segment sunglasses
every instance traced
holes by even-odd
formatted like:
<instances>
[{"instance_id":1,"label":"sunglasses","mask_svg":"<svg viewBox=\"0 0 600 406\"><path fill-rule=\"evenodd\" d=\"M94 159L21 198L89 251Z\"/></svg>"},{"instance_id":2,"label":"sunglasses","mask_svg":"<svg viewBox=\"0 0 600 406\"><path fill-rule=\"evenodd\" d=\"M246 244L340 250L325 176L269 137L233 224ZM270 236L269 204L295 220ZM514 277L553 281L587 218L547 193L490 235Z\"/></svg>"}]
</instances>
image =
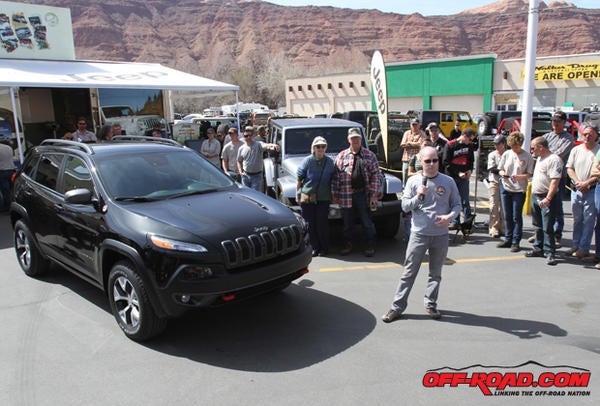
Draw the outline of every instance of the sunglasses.
<instances>
[{"instance_id":1,"label":"sunglasses","mask_svg":"<svg viewBox=\"0 0 600 406\"><path fill-rule=\"evenodd\" d=\"M435 163L436 163L440 160L438 159L427 159L422 162L428 164Z\"/></svg>"},{"instance_id":2,"label":"sunglasses","mask_svg":"<svg viewBox=\"0 0 600 406\"><path fill-rule=\"evenodd\" d=\"M244 137L247 138L254 136L251 134L244 134Z\"/></svg>"},{"instance_id":3,"label":"sunglasses","mask_svg":"<svg viewBox=\"0 0 600 406\"><path fill-rule=\"evenodd\" d=\"M327 147L324 145L316 145L315 148L319 149L323 149Z\"/></svg>"}]
</instances>

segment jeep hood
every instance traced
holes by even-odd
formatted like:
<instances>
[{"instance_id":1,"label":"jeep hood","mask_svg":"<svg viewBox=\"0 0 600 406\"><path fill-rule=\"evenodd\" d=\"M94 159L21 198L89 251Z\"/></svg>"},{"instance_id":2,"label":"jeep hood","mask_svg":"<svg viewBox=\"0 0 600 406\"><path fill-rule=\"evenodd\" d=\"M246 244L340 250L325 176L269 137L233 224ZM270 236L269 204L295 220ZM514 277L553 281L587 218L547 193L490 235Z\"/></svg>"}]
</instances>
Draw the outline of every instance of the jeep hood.
<instances>
[{"instance_id":1,"label":"jeep hood","mask_svg":"<svg viewBox=\"0 0 600 406\"><path fill-rule=\"evenodd\" d=\"M256 233L256 228L265 226L269 228L279 227L296 223L296 218L290 209L273 199L265 195L246 188L242 188L237 190L221 191L151 202L123 204L124 208L142 217L138 221L145 221L152 220L155 224L151 226L146 225L149 231L173 238L185 238L187 232L209 241L218 241Z\"/></svg>"}]
</instances>

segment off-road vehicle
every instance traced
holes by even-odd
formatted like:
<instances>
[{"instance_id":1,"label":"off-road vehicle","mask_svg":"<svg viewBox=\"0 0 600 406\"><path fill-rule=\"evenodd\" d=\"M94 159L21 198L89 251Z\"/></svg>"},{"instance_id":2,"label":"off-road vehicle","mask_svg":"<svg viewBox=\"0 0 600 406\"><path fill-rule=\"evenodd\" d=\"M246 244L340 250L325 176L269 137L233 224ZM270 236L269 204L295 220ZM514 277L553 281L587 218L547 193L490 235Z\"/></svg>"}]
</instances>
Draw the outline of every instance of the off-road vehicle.
<instances>
[{"instance_id":1,"label":"off-road vehicle","mask_svg":"<svg viewBox=\"0 0 600 406\"><path fill-rule=\"evenodd\" d=\"M260 193L238 184L195 152L170 140L141 137L114 137L114 143L88 144L59 140L48 140L30 150L14 180L10 219L14 232L14 247L19 266L28 276L39 276L47 271L50 263L57 264L106 292L115 319L125 334L133 340L145 340L158 334L165 328L167 318L178 316L190 309L220 305L269 291L282 289L306 272L312 255L303 218L280 203Z\"/></svg>"}]
</instances>

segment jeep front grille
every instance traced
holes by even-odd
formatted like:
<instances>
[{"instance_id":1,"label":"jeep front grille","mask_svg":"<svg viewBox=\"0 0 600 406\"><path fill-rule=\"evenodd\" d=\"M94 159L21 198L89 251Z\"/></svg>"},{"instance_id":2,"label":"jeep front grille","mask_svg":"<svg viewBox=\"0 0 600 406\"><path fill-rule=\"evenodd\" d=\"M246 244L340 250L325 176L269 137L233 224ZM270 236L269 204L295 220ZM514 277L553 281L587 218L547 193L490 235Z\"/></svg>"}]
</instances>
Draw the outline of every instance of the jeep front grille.
<instances>
[{"instance_id":1,"label":"jeep front grille","mask_svg":"<svg viewBox=\"0 0 600 406\"><path fill-rule=\"evenodd\" d=\"M246 236L238 237L234 239L221 241L221 245L224 250L227 268L234 268L244 266L253 263L261 262L277 256L284 255L288 253L296 251L302 243L302 234L300 229L296 224Z\"/></svg>"},{"instance_id":2,"label":"jeep front grille","mask_svg":"<svg viewBox=\"0 0 600 406\"><path fill-rule=\"evenodd\" d=\"M160 124L161 124L159 119L155 118L147 118L140 120L141 122L142 128L149 129L151 129L155 127L155 125Z\"/></svg>"}]
</instances>

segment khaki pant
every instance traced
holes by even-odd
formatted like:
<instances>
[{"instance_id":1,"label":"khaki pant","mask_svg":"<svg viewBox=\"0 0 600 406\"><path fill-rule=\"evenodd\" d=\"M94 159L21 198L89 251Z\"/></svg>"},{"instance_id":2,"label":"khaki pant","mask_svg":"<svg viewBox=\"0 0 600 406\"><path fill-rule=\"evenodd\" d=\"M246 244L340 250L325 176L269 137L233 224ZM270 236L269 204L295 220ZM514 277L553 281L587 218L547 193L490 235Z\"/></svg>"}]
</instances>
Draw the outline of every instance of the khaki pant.
<instances>
[{"instance_id":1,"label":"khaki pant","mask_svg":"<svg viewBox=\"0 0 600 406\"><path fill-rule=\"evenodd\" d=\"M492 236L496 234L504 235L504 218L502 208L500 193L500 184L496 182L490 182L488 191L489 195L489 204L490 208L489 221L489 235Z\"/></svg>"}]
</instances>

